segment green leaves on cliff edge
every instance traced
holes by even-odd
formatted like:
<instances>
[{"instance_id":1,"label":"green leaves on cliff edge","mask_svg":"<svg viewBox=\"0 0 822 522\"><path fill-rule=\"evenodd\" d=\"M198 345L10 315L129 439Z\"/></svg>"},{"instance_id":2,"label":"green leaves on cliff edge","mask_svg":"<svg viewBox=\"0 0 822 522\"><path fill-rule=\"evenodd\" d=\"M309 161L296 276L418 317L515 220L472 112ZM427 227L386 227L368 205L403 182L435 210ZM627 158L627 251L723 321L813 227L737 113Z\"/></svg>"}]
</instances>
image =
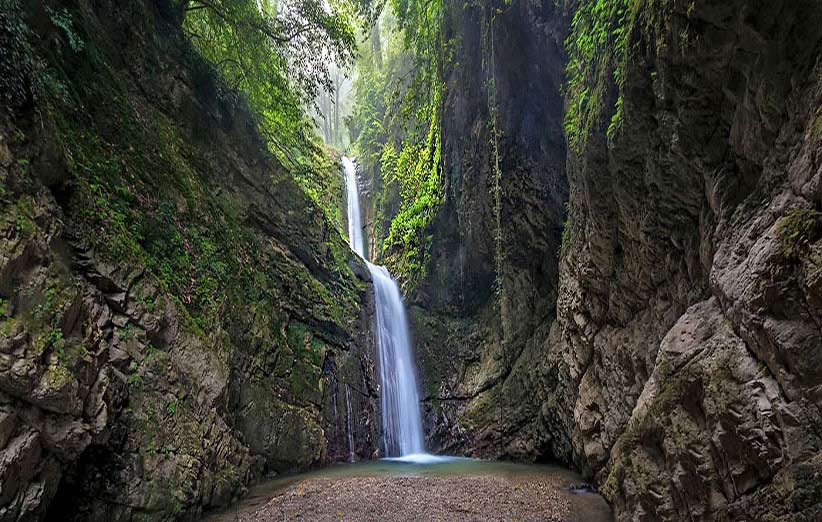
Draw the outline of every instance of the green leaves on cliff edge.
<instances>
[{"instance_id":1,"label":"green leaves on cliff edge","mask_svg":"<svg viewBox=\"0 0 822 522\"><path fill-rule=\"evenodd\" d=\"M777 222L777 229L781 238L783 254L790 259L799 259L807 253L811 245L818 241L822 238L822 212L812 209L789 209L784 217Z\"/></svg>"},{"instance_id":2,"label":"green leaves on cliff edge","mask_svg":"<svg viewBox=\"0 0 822 522\"><path fill-rule=\"evenodd\" d=\"M630 7L631 0L573 0L569 3L574 13L569 34L565 42L568 54L566 94L567 106L564 125L569 146L575 150L580 150L591 132L599 123L607 110L612 116L607 131L610 138L618 131L622 116L622 96L613 101L612 86L622 87L624 65L627 55L629 11L636 12ZM614 105L606 107L609 102Z\"/></svg>"},{"instance_id":3,"label":"green leaves on cliff edge","mask_svg":"<svg viewBox=\"0 0 822 522\"><path fill-rule=\"evenodd\" d=\"M375 174L381 184L380 199L374 202L375 232L379 255L406 287L418 284L426 275L432 238L429 230L443 202L443 182L441 172L441 134L440 115L444 91L443 72L450 59L450 46L442 37L443 1L393 0L363 50L363 58L358 64L354 110L349 123L356 153L364 170ZM388 37L381 37L380 31L388 33Z\"/></svg>"}]
</instances>

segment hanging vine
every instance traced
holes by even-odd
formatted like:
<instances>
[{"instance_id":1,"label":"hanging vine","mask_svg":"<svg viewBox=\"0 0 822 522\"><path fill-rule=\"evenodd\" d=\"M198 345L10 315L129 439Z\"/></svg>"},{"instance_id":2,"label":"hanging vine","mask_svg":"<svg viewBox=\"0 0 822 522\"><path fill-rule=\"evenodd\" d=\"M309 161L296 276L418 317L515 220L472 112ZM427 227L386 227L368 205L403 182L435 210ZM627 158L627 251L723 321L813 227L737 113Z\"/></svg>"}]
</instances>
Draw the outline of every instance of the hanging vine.
<instances>
[{"instance_id":1,"label":"hanging vine","mask_svg":"<svg viewBox=\"0 0 822 522\"><path fill-rule=\"evenodd\" d=\"M489 116L488 124L490 133L489 143L492 151L492 170L491 187L494 203L494 217L495 233L494 238L495 258L495 292L499 297L503 290L502 277L505 255L503 238L502 217L502 173L499 144L500 138L500 133L497 122L498 114L495 53L494 22L499 11L492 6L484 7L488 25L483 34L482 42L484 54L483 63L486 74L486 87Z\"/></svg>"}]
</instances>

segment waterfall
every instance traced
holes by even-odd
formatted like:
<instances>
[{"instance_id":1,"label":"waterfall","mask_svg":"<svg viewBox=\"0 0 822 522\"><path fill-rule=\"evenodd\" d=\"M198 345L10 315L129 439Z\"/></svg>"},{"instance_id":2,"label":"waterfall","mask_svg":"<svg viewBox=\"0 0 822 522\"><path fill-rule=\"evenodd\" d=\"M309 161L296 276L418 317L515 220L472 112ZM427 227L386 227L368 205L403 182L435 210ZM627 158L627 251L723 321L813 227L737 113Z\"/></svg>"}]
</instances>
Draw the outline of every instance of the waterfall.
<instances>
[{"instance_id":1,"label":"waterfall","mask_svg":"<svg viewBox=\"0 0 822 522\"><path fill-rule=\"evenodd\" d=\"M356 166L352 160L347 157L343 157L342 161L345 173L347 201L348 235L350 245L353 251L363 258L365 258L364 244L362 231L360 205L359 204L359 193L356 172Z\"/></svg>"},{"instance_id":2,"label":"waterfall","mask_svg":"<svg viewBox=\"0 0 822 522\"><path fill-rule=\"evenodd\" d=\"M333 407L333 421L335 428L335 435L339 432L338 423L338 416L337 393L337 381L336 376L332 374L331 393L331 400Z\"/></svg>"},{"instance_id":3,"label":"waterfall","mask_svg":"<svg viewBox=\"0 0 822 522\"><path fill-rule=\"evenodd\" d=\"M404 308L398 286L384 267L368 264L374 284L381 392L381 408L384 448L387 456L401 456L424 453L421 417L414 365L410 347L410 337Z\"/></svg>"},{"instance_id":4,"label":"waterfall","mask_svg":"<svg viewBox=\"0 0 822 522\"><path fill-rule=\"evenodd\" d=\"M376 312L376 325L380 379L383 448L386 456L405 456L425 453L415 368L411 351L410 336L403 302L398 286L385 267L373 265L366 260L373 282ZM348 158L343 158L346 179L349 239L351 247L360 257L364 256L356 167L353 161Z\"/></svg>"}]
</instances>

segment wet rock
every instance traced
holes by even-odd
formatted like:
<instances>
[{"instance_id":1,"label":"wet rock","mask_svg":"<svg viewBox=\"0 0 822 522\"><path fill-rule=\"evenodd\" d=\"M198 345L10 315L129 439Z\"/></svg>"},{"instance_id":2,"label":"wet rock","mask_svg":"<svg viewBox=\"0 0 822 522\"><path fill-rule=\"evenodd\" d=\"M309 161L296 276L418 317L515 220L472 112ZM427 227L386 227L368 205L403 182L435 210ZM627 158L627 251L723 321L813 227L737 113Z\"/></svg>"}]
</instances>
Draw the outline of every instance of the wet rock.
<instances>
[{"instance_id":1,"label":"wet rock","mask_svg":"<svg viewBox=\"0 0 822 522\"><path fill-rule=\"evenodd\" d=\"M503 13L494 15L494 70L488 70L492 60L486 40L492 7L449 5L446 17L446 34L454 36L460 61L449 71L443 121L443 157L447 199L434 226L429 275L409 300L415 305L410 312L420 370L425 389L425 416L432 450L493 458L500 457L533 460L569 451L569 444L560 434L562 429L548 428L544 418L557 416L552 394L559 380L549 342L558 284L558 260L568 187L564 166L566 153L562 127L563 104L561 90L565 69L563 13L552 4L527 1L515 3ZM495 84L501 172L499 209L495 202L495 177L488 86L491 81ZM495 227L497 209L502 227Z\"/></svg>"},{"instance_id":2,"label":"wet rock","mask_svg":"<svg viewBox=\"0 0 822 522\"><path fill-rule=\"evenodd\" d=\"M799 520L813 512L793 503L794 489L776 484L812 463L819 450L815 389L819 380L814 346L822 342L794 263L787 258L781 216L809 203L790 188L816 175L813 164L795 167L809 145L805 129L810 114L799 108L819 96L807 66L778 57L784 52L781 33L801 16L819 17L819 10L807 4L773 4L773 17L741 19L741 5L697 2L688 16L675 7L660 13L668 23L634 33L635 43L645 50L634 57L625 78L622 132L608 141L595 135L569 162L574 226L560 278L559 320L573 384L567 389L577 423L573 430L574 446L614 504L618 520L703 520L746 519ZM684 58L675 54L684 28L705 35ZM799 22L793 29L804 33L803 46L818 49L820 34ZM589 316L594 323L593 336L578 319ZM808 87L789 91L785 78ZM756 507L757 497L773 500L769 507ZM710 20L711 29L699 29L696 20Z\"/></svg>"}]
</instances>

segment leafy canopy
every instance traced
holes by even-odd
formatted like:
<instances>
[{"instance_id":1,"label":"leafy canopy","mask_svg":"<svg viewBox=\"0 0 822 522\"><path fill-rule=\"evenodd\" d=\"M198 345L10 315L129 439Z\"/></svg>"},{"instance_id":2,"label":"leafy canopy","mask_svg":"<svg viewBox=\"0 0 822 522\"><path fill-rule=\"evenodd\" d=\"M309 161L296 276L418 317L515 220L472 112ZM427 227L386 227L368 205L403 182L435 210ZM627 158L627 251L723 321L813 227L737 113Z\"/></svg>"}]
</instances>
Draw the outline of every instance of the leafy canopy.
<instances>
[{"instance_id":1,"label":"leafy canopy","mask_svg":"<svg viewBox=\"0 0 822 522\"><path fill-rule=\"evenodd\" d=\"M283 163L293 168L306 169L321 154L313 124L305 111L320 92L331 89L330 64L335 63L342 67L353 63L356 51L356 7L344 0L183 0L179 6L184 28L199 52L217 68L228 86L245 94L274 152Z\"/></svg>"},{"instance_id":2,"label":"leafy canopy","mask_svg":"<svg viewBox=\"0 0 822 522\"><path fill-rule=\"evenodd\" d=\"M350 67L356 58L357 30L365 4L356 4L357 0L182 0L179 6L183 27L199 53L215 66L230 89L224 95L233 97L236 90L244 94L272 151L314 201L334 220L337 213L332 197L324 193L328 186L328 174L333 168L332 161L323 146L308 111L320 94L332 91L332 70Z\"/></svg>"}]
</instances>

